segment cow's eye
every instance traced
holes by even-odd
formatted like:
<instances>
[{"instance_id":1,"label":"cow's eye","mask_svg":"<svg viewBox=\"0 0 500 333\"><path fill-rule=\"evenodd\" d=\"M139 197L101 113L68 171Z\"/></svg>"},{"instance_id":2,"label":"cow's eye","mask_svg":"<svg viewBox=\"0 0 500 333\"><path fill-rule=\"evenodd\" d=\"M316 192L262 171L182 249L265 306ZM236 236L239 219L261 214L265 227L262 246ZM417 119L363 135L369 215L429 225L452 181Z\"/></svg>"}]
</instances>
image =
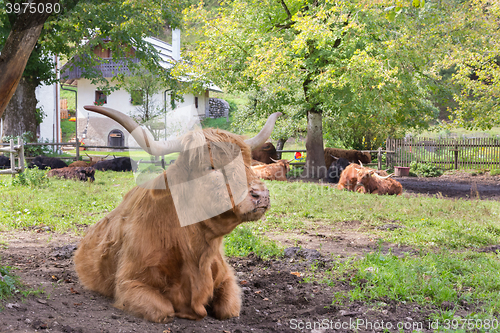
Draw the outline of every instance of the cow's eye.
<instances>
[{"instance_id":1,"label":"cow's eye","mask_svg":"<svg viewBox=\"0 0 500 333\"><path fill-rule=\"evenodd\" d=\"M214 170L214 167L211 165L207 166L204 168L204 171L209 171Z\"/></svg>"}]
</instances>

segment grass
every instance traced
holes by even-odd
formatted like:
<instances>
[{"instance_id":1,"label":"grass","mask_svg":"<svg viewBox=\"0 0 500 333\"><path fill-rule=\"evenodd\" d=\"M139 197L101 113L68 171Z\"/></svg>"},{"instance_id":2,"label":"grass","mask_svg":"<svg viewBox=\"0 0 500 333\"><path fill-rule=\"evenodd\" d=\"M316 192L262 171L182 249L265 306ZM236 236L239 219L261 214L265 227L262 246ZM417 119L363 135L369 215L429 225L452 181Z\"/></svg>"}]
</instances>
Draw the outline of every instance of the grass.
<instances>
[{"instance_id":1,"label":"grass","mask_svg":"<svg viewBox=\"0 0 500 333\"><path fill-rule=\"evenodd\" d=\"M71 122L67 119L61 119L62 142L67 142L72 138L75 136L76 130L75 126L75 122Z\"/></svg>"},{"instance_id":2,"label":"grass","mask_svg":"<svg viewBox=\"0 0 500 333\"><path fill-rule=\"evenodd\" d=\"M483 310L485 315L494 315L500 311L500 302L498 295L500 288L500 263L498 254L486 254L467 251L462 253L457 253L451 256L444 252L431 252L412 257L408 256L400 258L391 254L384 254L377 252L368 254L365 258L358 260L349 260L341 263L326 272L322 282L332 286L336 285L339 281L350 284L352 289L347 296L351 301L360 300L369 301L387 298L399 302L414 302L420 304L428 304L441 305L444 301L453 304L469 304ZM346 295L340 295L336 300L340 300Z\"/></svg>"}]
</instances>

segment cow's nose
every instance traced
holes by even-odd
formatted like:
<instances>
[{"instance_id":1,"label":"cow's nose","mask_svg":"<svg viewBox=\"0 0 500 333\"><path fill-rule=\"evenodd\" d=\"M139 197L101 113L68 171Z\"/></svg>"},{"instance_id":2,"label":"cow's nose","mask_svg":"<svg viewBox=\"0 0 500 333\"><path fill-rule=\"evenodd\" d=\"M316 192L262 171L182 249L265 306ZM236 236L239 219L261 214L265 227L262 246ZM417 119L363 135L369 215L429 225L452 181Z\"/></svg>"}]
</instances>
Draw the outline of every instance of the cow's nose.
<instances>
[{"instance_id":1,"label":"cow's nose","mask_svg":"<svg viewBox=\"0 0 500 333\"><path fill-rule=\"evenodd\" d=\"M269 192L266 188L266 190L260 190L254 189L252 190L251 191L251 196L254 198L258 199L262 199L269 198Z\"/></svg>"}]
</instances>

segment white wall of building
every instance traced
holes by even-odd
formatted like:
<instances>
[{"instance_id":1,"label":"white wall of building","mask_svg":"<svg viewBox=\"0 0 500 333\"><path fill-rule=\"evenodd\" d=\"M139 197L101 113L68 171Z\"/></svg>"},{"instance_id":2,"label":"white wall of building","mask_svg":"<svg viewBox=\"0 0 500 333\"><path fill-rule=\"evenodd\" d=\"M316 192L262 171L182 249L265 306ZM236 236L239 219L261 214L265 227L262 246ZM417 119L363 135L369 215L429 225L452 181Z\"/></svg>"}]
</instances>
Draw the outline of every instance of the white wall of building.
<instances>
[{"instance_id":1,"label":"white wall of building","mask_svg":"<svg viewBox=\"0 0 500 333\"><path fill-rule=\"evenodd\" d=\"M206 105L208 105L208 94L197 96L190 94L185 94L182 102L177 102L177 106L175 110L170 110L170 96L168 92L162 92L153 96L154 103L161 108L167 107L167 113L166 118L158 120L167 124L167 131L163 133L161 139L166 139L176 137L192 129L194 125L199 124L199 117L205 115ZM79 137L82 137L84 129L83 124L93 124L94 135L96 130L103 133L99 133L101 138L107 136L112 130L122 128L110 123L103 123L97 126L95 121L91 119L87 123L87 117L93 118L106 117L96 113L88 111L84 109L84 105L93 105L95 100L95 92L99 89L87 79L78 79L78 102L77 111L79 126ZM107 103L102 106L115 109L129 115L133 115L137 113L137 107L131 104L131 95L125 90L122 89L111 92L107 97ZM124 131L125 145L131 146L135 146L135 140ZM198 97L198 108L195 107L195 97ZM107 141L100 144L107 145Z\"/></svg>"},{"instance_id":2,"label":"white wall of building","mask_svg":"<svg viewBox=\"0 0 500 333\"><path fill-rule=\"evenodd\" d=\"M59 112L59 101L57 100L60 95L60 89L58 84L51 85L41 85L37 87L35 92L38 103L36 108L41 107L46 115L43 121L40 125L40 135L39 140L44 141L48 140L51 142L58 141L57 135L61 132L56 128L58 123L60 125Z\"/></svg>"}]
</instances>

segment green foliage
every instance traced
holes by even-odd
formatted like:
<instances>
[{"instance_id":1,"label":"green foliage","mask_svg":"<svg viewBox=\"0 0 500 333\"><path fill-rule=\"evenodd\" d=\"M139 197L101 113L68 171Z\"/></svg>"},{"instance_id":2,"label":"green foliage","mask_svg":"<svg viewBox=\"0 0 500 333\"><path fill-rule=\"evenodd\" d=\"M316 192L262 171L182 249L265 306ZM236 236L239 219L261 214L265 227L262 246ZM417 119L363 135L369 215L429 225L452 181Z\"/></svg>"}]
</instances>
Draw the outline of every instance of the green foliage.
<instances>
[{"instance_id":1,"label":"green foliage","mask_svg":"<svg viewBox=\"0 0 500 333\"><path fill-rule=\"evenodd\" d=\"M442 175L443 173L442 171L438 169L435 165L423 163L412 162L410 165L410 172L415 174L421 177L438 177Z\"/></svg>"},{"instance_id":2,"label":"green foliage","mask_svg":"<svg viewBox=\"0 0 500 333\"><path fill-rule=\"evenodd\" d=\"M32 168L27 168L22 172L16 175L12 180L12 186L27 186L32 188L36 187L38 188L47 186L49 181L47 177L47 171L40 170L36 167Z\"/></svg>"},{"instance_id":3,"label":"green foliage","mask_svg":"<svg viewBox=\"0 0 500 333\"><path fill-rule=\"evenodd\" d=\"M10 271L12 267L6 266L0 266L0 299L5 299L11 296L14 292L18 291L18 289L21 285L19 277L13 275Z\"/></svg>"},{"instance_id":4,"label":"green foliage","mask_svg":"<svg viewBox=\"0 0 500 333\"><path fill-rule=\"evenodd\" d=\"M49 146L33 146L25 145L24 148L25 156L29 156L29 157L41 155L46 155L52 153L52 148ZM37 142L33 133L29 131L22 133L22 138L24 143ZM11 138L14 139L14 144L17 144L18 136L5 136L1 139L5 142L9 142Z\"/></svg>"},{"instance_id":5,"label":"green foliage","mask_svg":"<svg viewBox=\"0 0 500 333\"><path fill-rule=\"evenodd\" d=\"M500 175L500 169L494 169L490 170L490 176L493 176Z\"/></svg>"},{"instance_id":6,"label":"green foliage","mask_svg":"<svg viewBox=\"0 0 500 333\"><path fill-rule=\"evenodd\" d=\"M282 250L273 242L265 240L260 236L255 234L256 230L246 225L240 225L231 233L225 236L225 241L224 243L226 255L231 257L238 256L245 256L252 252L259 257L266 258L278 256L282 256Z\"/></svg>"},{"instance_id":7,"label":"green foliage","mask_svg":"<svg viewBox=\"0 0 500 333\"><path fill-rule=\"evenodd\" d=\"M278 122L273 139L286 138L299 135L306 127L304 120L308 112L319 113L325 117L325 129L332 140L339 138L345 147L376 148L390 135L401 135L409 128L426 127L429 121L437 116L437 110L430 100L429 78L424 72L429 63L429 54L421 55L421 45L410 41L415 34L407 28L408 24L399 20L388 21L385 17L384 7L371 1L321 1L304 5L303 1L265 2L258 6L250 0L235 0L219 8L216 14L200 5L186 12L186 23L194 28L187 33L201 37L186 55L193 67L193 71L204 75L229 92L247 91L251 97L248 105L238 111L234 118L234 127L240 130L254 131L271 112L281 111L284 115ZM416 25L428 18L422 1L417 5L405 1L399 13Z\"/></svg>"}]
</instances>

